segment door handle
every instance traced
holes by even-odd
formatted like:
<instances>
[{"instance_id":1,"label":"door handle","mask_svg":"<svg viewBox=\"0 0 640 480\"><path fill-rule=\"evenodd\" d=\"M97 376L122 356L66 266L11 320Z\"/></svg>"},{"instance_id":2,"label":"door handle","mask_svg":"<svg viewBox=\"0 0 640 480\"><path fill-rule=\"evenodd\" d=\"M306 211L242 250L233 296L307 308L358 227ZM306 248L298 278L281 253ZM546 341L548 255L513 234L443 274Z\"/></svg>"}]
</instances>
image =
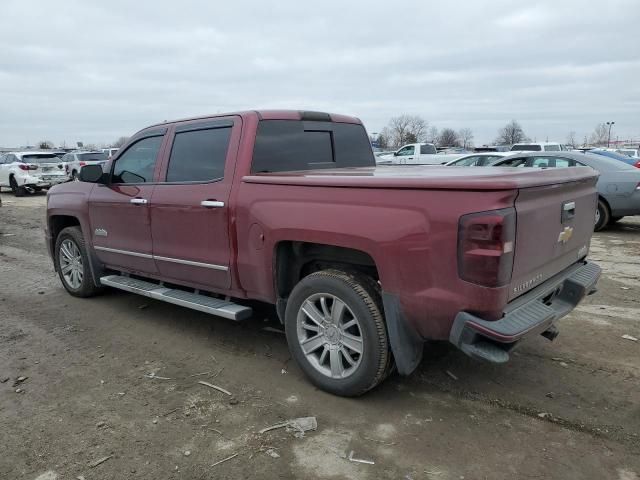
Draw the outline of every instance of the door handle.
<instances>
[{"instance_id":1,"label":"door handle","mask_svg":"<svg viewBox=\"0 0 640 480\"><path fill-rule=\"evenodd\" d=\"M206 208L223 208L225 205L225 203L221 201L211 200L203 200L205 201L201 201L201 206L205 207Z\"/></svg>"},{"instance_id":2,"label":"door handle","mask_svg":"<svg viewBox=\"0 0 640 480\"><path fill-rule=\"evenodd\" d=\"M134 198L130 199L130 201L131 204L141 205L145 205L149 202L148 201L147 199L139 198Z\"/></svg>"}]
</instances>

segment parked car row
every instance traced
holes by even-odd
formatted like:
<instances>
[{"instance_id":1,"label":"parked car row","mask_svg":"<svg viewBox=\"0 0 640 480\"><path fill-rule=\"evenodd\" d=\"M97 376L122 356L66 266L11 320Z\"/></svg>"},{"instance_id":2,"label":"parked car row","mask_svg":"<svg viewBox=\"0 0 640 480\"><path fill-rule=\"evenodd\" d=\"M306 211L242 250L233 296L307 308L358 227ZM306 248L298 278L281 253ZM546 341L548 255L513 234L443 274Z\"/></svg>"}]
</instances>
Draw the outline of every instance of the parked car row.
<instances>
[{"instance_id":1,"label":"parked car row","mask_svg":"<svg viewBox=\"0 0 640 480\"><path fill-rule=\"evenodd\" d=\"M517 153L511 152L492 152L471 154L448 163L447 166L482 167L508 167L555 168L581 166L588 166L601 173L597 183L598 201L595 217L595 230L598 231L626 216L640 215L640 171L638 163L631 158L612 152L598 149L583 153L575 151L536 152L529 151Z\"/></svg>"},{"instance_id":2,"label":"parked car row","mask_svg":"<svg viewBox=\"0 0 640 480\"><path fill-rule=\"evenodd\" d=\"M47 189L56 184L78 179L81 169L87 165L102 165L119 150L113 148L94 151L76 151L67 153L63 151L24 151L10 152L0 155L0 187L10 188L16 196L23 196L28 193L33 193L43 189Z\"/></svg>"},{"instance_id":3,"label":"parked car row","mask_svg":"<svg viewBox=\"0 0 640 480\"><path fill-rule=\"evenodd\" d=\"M23 196L27 193L32 193L70 180L61 161L55 154L44 151L27 151L25 152L10 152L0 157L0 187L9 187L16 196Z\"/></svg>"}]
</instances>

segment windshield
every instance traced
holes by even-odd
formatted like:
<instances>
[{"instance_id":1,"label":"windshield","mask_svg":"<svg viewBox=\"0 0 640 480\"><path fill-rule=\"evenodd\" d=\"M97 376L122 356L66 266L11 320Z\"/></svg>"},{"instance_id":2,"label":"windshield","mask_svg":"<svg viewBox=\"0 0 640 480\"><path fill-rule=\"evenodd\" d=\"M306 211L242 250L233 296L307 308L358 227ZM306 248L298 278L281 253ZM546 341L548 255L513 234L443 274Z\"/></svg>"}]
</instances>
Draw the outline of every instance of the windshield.
<instances>
[{"instance_id":1,"label":"windshield","mask_svg":"<svg viewBox=\"0 0 640 480\"><path fill-rule=\"evenodd\" d=\"M52 154L23 154L21 157L23 163L55 163L59 161L59 159L56 155Z\"/></svg>"},{"instance_id":2,"label":"windshield","mask_svg":"<svg viewBox=\"0 0 640 480\"><path fill-rule=\"evenodd\" d=\"M104 152L99 152L95 153L83 153L77 154L79 160L84 161L99 161L106 160L108 159L108 155Z\"/></svg>"},{"instance_id":3,"label":"windshield","mask_svg":"<svg viewBox=\"0 0 640 480\"><path fill-rule=\"evenodd\" d=\"M601 155L592 155L596 152L588 152L585 156L593 168L615 171L624 170L638 170L630 163L628 163L624 156L622 159L617 159L621 155L613 153L617 156L616 157L608 158L611 152L597 152Z\"/></svg>"},{"instance_id":4,"label":"windshield","mask_svg":"<svg viewBox=\"0 0 640 480\"><path fill-rule=\"evenodd\" d=\"M532 144L517 144L512 146L511 151L541 151L542 149L540 145Z\"/></svg>"},{"instance_id":5,"label":"windshield","mask_svg":"<svg viewBox=\"0 0 640 480\"><path fill-rule=\"evenodd\" d=\"M630 157L615 152L600 150L590 150L592 151L588 151L588 153L597 154L599 155L608 157L622 161L626 163L630 161Z\"/></svg>"}]
</instances>

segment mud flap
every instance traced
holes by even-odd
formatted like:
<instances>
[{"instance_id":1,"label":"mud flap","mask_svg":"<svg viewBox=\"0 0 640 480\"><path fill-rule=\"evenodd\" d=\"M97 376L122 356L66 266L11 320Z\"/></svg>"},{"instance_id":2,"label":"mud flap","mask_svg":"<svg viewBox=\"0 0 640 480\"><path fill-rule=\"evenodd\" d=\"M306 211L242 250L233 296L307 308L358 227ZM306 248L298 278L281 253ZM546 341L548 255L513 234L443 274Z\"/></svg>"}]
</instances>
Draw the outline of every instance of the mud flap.
<instances>
[{"instance_id":1,"label":"mud flap","mask_svg":"<svg viewBox=\"0 0 640 480\"><path fill-rule=\"evenodd\" d=\"M391 347L398 373L405 376L409 375L415 370L422 360L424 342L419 336L407 323L402 313L399 300L397 296L383 291L382 295L384 307L386 323Z\"/></svg>"}]
</instances>

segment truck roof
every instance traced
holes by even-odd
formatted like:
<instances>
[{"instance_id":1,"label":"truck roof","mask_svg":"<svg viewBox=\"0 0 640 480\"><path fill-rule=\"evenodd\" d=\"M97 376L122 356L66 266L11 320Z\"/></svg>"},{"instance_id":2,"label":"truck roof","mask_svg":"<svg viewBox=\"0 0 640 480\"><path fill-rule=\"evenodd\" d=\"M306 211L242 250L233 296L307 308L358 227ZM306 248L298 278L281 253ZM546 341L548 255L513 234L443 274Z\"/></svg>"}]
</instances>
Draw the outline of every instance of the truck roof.
<instances>
[{"instance_id":1,"label":"truck roof","mask_svg":"<svg viewBox=\"0 0 640 480\"><path fill-rule=\"evenodd\" d=\"M239 116L244 117L257 115L260 120L292 120L329 121L347 123L362 124L361 120L357 117L334 113L300 110L289 110L266 109L262 110L251 110L211 114L180 119L158 123L144 128L145 129L169 124L192 121L210 118L233 116Z\"/></svg>"}]
</instances>

